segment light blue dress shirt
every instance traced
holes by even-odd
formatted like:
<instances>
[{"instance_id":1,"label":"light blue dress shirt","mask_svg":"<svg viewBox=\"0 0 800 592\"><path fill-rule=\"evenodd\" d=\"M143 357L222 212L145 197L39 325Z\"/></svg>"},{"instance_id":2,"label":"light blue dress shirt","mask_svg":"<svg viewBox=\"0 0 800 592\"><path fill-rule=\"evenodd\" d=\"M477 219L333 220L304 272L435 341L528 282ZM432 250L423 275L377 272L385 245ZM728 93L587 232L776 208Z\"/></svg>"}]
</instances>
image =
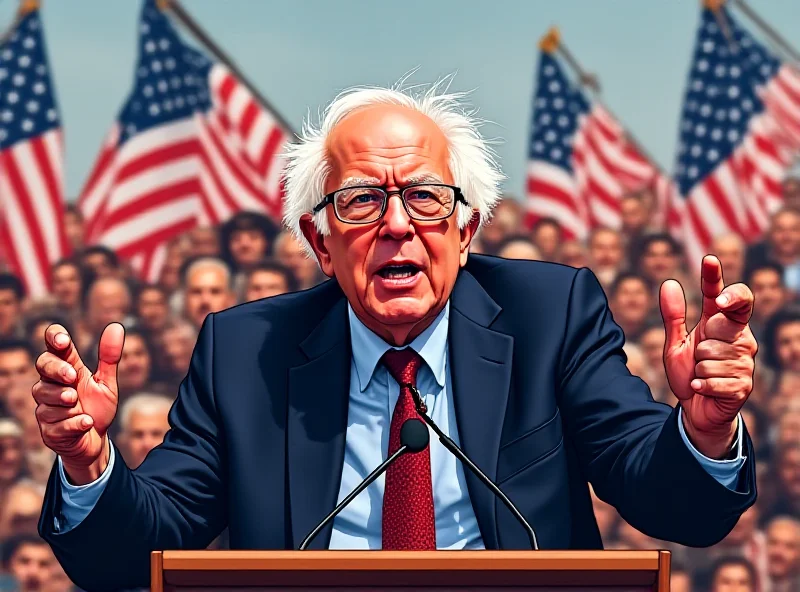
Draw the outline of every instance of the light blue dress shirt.
<instances>
[{"instance_id":1,"label":"light blue dress shirt","mask_svg":"<svg viewBox=\"0 0 800 592\"><path fill-rule=\"evenodd\" d=\"M390 424L393 410L399 396L399 386L379 362L384 353L392 347L366 327L348 306L353 356L351 362L349 404L343 472L338 498L339 502L387 457ZM431 464L438 549L484 549L476 518L468 494L463 466L444 447L431 431ZM418 373L417 384L434 422L459 445L449 366L447 341L450 302L432 324L409 345L426 361ZM381 549L382 507L385 478L381 476L347 506L334 520L329 549ZM62 516L64 524L55 524L57 531L64 532L78 525L89 513L99 498L112 471L116 457L113 447L109 465L97 481L81 486L68 484L59 457L59 465L64 503ZM730 460L711 460L699 453L688 440L679 416L679 429L684 442L708 473L728 488L733 489L745 460L742 454L742 420L740 415L737 440L737 458Z\"/></svg>"}]
</instances>

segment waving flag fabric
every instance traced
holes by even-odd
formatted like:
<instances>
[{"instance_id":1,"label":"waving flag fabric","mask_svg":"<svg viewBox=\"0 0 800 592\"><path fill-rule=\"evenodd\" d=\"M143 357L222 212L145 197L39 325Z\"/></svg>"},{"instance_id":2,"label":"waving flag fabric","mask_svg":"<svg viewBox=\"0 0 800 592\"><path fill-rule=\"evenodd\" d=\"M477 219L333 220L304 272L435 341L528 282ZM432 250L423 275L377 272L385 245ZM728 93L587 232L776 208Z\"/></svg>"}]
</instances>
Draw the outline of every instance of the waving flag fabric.
<instances>
[{"instance_id":1,"label":"waving flag fabric","mask_svg":"<svg viewBox=\"0 0 800 592\"><path fill-rule=\"evenodd\" d=\"M658 210L655 215L663 224L668 221L670 205L674 199L674 187L671 181L659 172L658 168L640 153L630 141L624 129L601 104L590 102L566 77L557 59L549 51L543 51L540 56L533 110L527 181L527 222L530 226L538 219L546 217L555 218L561 225L567 238L585 239L591 227L604 226L618 228L620 224L620 199L626 194L648 188L655 192Z\"/></svg>"},{"instance_id":2,"label":"waving flag fabric","mask_svg":"<svg viewBox=\"0 0 800 592\"><path fill-rule=\"evenodd\" d=\"M139 33L139 53L133 88L103 146L78 202L87 221L88 242L108 245L150 281L158 279L170 239L198 225L215 224L242 210L261 212L280 220L282 196L280 155L290 135L229 70L182 42L169 20L153 0L144 1Z\"/></svg>"},{"instance_id":3,"label":"waving flag fabric","mask_svg":"<svg viewBox=\"0 0 800 592\"><path fill-rule=\"evenodd\" d=\"M49 67L39 10L31 10L20 19L9 39L0 49L0 249L11 270L21 278L30 296L37 297L48 294L50 265L67 254L69 249L64 230L63 156L61 123Z\"/></svg>"}]
</instances>

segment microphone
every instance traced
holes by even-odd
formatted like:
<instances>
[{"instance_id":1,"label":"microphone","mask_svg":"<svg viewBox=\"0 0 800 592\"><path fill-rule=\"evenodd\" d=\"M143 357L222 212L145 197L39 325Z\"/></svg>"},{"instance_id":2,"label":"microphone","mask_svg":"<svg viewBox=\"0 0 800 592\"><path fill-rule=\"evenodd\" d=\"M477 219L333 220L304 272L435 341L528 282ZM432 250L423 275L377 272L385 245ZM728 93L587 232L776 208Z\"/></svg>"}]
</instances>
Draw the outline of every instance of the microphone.
<instances>
[{"instance_id":1,"label":"microphone","mask_svg":"<svg viewBox=\"0 0 800 592\"><path fill-rule=\"evenodd\" d=\"M427 414L427 408L420 393L414 385L406 384L412 394L418 414L423 420L437 435L441 443L466 466L499 498L526 530L533 550L539 550L536 534L533 529L524 517L500 488L489 479L467 456L433 421Z\"/></svg>"},{"instance_id":2,"label":"microphone","mask_svg":"<svg viewBox=\"0 0 800 592\"><path fill-rule=\"evenodd\" d=\"M428 446L430 438L427 427L419 419L411 418L402 423L400 434L401 447L373 471L327 516L309 533L297 550L306 550L308 546L324 527L330 522L359 494L389 468L398 458L407 453L414 453L422 451Z\"/></svg>"}]
</instances>

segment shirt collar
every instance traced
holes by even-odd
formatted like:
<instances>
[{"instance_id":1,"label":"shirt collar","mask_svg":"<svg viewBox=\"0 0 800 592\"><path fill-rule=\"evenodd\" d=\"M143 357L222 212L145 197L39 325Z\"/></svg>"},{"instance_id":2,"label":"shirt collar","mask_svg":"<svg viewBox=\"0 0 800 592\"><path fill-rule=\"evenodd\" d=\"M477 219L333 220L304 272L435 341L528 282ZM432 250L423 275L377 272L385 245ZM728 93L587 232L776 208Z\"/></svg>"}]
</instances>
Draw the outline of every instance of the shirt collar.
<instances>
[{"instance_id":1,"label":"shirt collar","mask_svg":"<svg viewBox=\"0 0 800 592\"><path fill-rule=\"evenodd\" d=\"M348 312L352 350L361 393L366 390L382 357L392 346L387 343L364 325L358 318L348 302ZM449 300L445 307L434 320L431 325L411 342L410 347L420 355L431 371L439 387L444 387L446 363L447 339L449 323ZM403 349L398 346L393 349Z\"/></svg>"}]
</instances>

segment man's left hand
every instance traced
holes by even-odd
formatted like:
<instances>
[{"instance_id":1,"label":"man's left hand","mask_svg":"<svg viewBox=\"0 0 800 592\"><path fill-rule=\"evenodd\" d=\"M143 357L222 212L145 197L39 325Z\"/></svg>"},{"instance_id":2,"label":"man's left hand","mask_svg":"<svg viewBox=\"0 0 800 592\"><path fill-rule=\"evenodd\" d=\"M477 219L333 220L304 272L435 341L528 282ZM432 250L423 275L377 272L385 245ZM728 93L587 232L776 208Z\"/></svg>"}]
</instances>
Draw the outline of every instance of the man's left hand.
<instances>
[{"instance_id":1,"label":"man's left hand","mask_svg":"<svg viewBox=\"0 0 800 592\"><path fill-rule=\"evenodd\" d=\"M684 292L680 284L674 280L663 282L660 292L660 305L666 332L664 352L664 364L670 388L680 402L684 426L688 438L699 452L709 458L722 459L729 455L737 432L737 416L752 390L754 366L757 344L748 323L753 310L754 296L745 284L740 283L724 286L720 261L715 256L705 256L702 263L701 286L703 297L701 318L696 326L687 334Z\"/></svg>"}]
</instances>

